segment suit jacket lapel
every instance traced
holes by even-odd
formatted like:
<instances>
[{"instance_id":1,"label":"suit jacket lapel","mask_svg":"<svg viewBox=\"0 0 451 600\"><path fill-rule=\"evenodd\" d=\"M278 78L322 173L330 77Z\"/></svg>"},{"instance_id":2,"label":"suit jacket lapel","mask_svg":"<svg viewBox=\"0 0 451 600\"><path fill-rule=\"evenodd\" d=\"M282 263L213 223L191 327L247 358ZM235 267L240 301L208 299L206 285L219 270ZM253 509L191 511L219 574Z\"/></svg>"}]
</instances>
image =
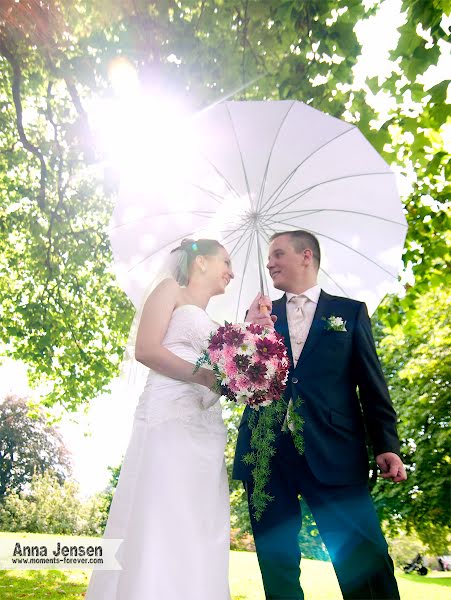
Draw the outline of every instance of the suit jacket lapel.
<instances>
[{"instance_id":1,"label":"suit jacket lapel","mask_svg":"<svg viewBox=\"0 0 451 600\"><path fill-rule=\"evenodd\" d=\"M302 351L296 367L299 367L305 360L320 339L325 327L324 323L322 319L327 315L330 297L327 293L322 290L321 291L317 306L309 333L304 347Z\"/></svg>"},{"instance_id":2,"label":"suit jacket lapel","mask_svg":"<svg viewBox=\"0 0 451 600\"><path fill-rule=\"evenodd\" d=\"M286 305L287 299L285 293L284 296L276 301L273 302L272 313L277 316L277 320L275 326L276 331L284 337L285 344L287 348L290 361L294 367L292 351L287 319Z\"/></svg>"}]
</instances>

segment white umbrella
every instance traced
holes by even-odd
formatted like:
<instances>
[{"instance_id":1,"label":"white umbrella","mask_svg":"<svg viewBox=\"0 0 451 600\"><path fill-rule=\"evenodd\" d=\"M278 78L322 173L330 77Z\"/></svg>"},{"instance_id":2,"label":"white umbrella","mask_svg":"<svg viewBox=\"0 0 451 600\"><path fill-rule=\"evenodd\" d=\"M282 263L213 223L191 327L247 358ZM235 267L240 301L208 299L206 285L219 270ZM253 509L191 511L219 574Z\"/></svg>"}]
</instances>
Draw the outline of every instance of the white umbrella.
<instances>
[{"instance_id":1,"label":"white umbrella","mask_svg":"<svg viewBox=\"0 0 451 600\"><path fill-rule=\"evenodd\" d=\"M281 296L273 287L265 268L269 238L275 232L304 229L318 236L322 252L322 263L319 275L320 284L329 293L366 301L371 314L397 280L407 225L397 190L394 173L355 126L295 101L245 101L221 103L195 116L190 122L191 142L185 149L180 141L171 146L170 161L147 164L143 183L142 165L138 165L133 176L123 183L112 219L110 234L119 282L136 306L142 303L144 292L164 256L185 237L215 237L221 240L231 254L235 278L224 296L212 299L208 312L216 319L240 320L261 286L274 298Z\"/></svg>"}]
</instances>

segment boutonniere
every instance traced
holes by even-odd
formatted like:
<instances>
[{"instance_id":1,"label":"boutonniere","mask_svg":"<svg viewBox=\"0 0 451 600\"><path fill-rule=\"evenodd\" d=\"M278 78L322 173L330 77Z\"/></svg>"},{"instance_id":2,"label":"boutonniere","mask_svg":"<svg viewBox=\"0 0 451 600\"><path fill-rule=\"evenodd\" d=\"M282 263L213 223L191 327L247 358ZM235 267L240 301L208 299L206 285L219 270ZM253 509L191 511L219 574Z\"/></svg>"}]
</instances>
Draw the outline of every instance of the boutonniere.
<instances>
[{"instance_id":1,"label":"boutonniere","mask_svg":"<svg viewBox=\"0 0 451 600\"><path fill-rule=\"evenodd\" d=\"M344 321L342 317L338 317L332 314L329 318L322 317L326 324L325 328L329 331L343 332L347 332L346 325L346 321Z\"/></svg>"}]
</instances>

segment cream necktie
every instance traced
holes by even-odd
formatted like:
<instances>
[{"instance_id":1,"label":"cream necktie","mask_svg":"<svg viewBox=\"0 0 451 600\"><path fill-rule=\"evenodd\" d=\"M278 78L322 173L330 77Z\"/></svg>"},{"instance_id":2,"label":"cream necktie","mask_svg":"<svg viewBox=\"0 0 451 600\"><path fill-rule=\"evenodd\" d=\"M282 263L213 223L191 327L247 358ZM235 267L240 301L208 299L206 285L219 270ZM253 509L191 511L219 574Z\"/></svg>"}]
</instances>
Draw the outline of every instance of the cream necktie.
<instances>
[{"instance_id":1,"label":"cream necktie","mask_svg":"<svg viewBox=\"0 0 451 600\"><path fill-rule=\"evenodd\" d=\"M293 296L290 300L290 302L294 304L296 307L296 309L299 313L300 311L303 315L303 308L308 299L306 295L301 294L299 295Z\"/></svg>"},{"instance_id":2,"label":"cream necktie","mask_svg":"<svg viewBox=\"0 0 451 600\"><path fill-rule=\"evenodd\" d=\"M292 341L292 349L294 366L296 366L298 360L304 344L306 336L305 326L306 322L306 316L304 310L305 305L309 299L305 295L301 295L293 296L289 302L293 304L295 308L293 316L290 320L290 337ZM292 429L292 425L288 420L288 410L282 426L283 431L287 431L287 427ZM289 401L289 406L292 407L292 398Z\"/></svg>"},{"instance_id":3,"label":"cream necktie","mask_svg":"<svg viewBox=\"0 0 451 600\"><path fill-rule=\"evenodd\" d=\"M296 342L296 346L293 350L293 355L294 365L296 365L302 350L302 347L305 342L306 336L306 329L305 331L306 322L305 305L309 299L304 295L299 295L297 296L293 296L290 301L295 307L295 311L290 323L291 330L290 333L290 337Z\"/></svg>"}]
</instances>

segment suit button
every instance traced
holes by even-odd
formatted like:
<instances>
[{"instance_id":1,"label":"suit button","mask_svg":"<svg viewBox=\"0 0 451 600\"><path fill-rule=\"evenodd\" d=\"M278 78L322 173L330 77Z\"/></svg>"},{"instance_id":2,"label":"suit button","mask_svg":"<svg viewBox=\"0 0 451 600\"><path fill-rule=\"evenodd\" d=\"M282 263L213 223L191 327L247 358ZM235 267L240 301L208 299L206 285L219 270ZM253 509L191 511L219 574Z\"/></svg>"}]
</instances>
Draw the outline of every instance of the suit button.
<instances>
[{"instance_id":1,"label":"suit button","mask_svg":"<svg viewBox=\"0 0 451 600\"><path fill-rule=\"evenodd\" d=\"M292 380L291 380L293 384L297 384L298 382L298 378L296 377L292 377Z\"/></svg>"}]
</instances>

